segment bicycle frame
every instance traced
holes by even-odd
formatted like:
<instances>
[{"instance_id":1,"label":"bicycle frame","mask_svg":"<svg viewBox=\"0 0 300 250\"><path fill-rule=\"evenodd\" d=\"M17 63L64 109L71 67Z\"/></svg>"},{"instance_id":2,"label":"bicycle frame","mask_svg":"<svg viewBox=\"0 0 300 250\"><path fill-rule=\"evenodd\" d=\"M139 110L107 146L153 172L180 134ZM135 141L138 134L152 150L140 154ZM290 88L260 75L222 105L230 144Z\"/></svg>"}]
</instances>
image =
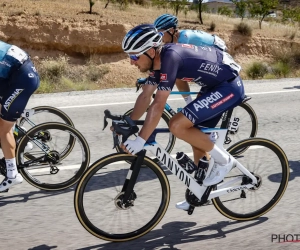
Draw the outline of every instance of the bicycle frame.
<instances>
[{"instance_id":1,"label":"bicycle frame","mask_svg":"<svg viewBox=\"0 0 300 250\"><path fill-rule=\"evenodd\" d=\"M203 196L209 187L202 185L198 184L196 180L189 174L178 164L177 160L173 158L166 152L164 148L157 143L154 139L157 133L164 133L168 132L168 129L155 129L151 137L147 141L144 147L144 149L152 152L160 161L165 166L182 181L193 194L200 200ZM217 190L211 191L207 199L208 200L215 198L219 196L238 191L245 189L253 188L257 181L256 177L249 172L243 165L236 160L236 164L237 165L233 166L237 168L245 175L252 179L252 184L239 185L233 186L232 185L237 182L241 182L243 177L237 177L227 182L223 182L217 185ZM207 134L214 132L218 132L218 138L216 141L217 146L221 149L228 154L228 152L223 148L223 144L225 137L227 133L227 129L209 128L201 128L201 131ZM207 173L207 177L213 167L214 161L212 157L209 162L209 167Z\"/></svg>"},{"instance_id":2,"label":"bicycle frame","mask_svg":"<svg viewBox=\"0 0 300 250\"><path fill-rule=\"evenodd\" d=\"M16 142L18 148L18 141L19 143L18 137L20 132L22 135L21 137L27 133L19 124L20 119L18 119L14 125L13 128L13 132ZM33 116L35 112L34 113L34 109L25 109L21 115L21 117L24 117L25 119L32 127L35 126L35 123L30 120L29 118ZM49 146L43 143L39 140L32 138L31 142L32 142L38 147L46 154L48 155L49 153ZM27 162L28 165L35 161L42 159L45 156L41 156L41 157L34 159L36 160L31 160ZM21 163L24 164L24 162Z\"/></svg>"}]
</instances>

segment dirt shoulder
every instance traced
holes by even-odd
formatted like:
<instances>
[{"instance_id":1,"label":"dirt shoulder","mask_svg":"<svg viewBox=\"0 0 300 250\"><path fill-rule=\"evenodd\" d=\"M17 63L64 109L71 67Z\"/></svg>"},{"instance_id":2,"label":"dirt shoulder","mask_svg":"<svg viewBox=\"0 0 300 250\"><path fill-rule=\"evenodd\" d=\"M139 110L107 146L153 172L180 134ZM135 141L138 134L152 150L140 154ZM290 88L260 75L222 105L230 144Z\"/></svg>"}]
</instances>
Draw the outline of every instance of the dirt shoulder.
<instances>
[{"instance_id":1,"label":"dirt shoulder","mask_svg":"<svg viewBox=\"0 0 300 250\"><path fill-rule=\"evenodd\" d=\"M93 9L95 14L84 14L88 9L88 1L71 0L65 1L51 0L26 0L22 1L12 0L3 3L0 7L0 40L19 46L27 50L34 59L35 63L39 63L43 59L49 57L57 58L61 55L66 55L70 58L69 63L74 67L82 65L91 59L98 64L107 64L109 72L103 76L98 85L99 88L107 88L132 86L136 78L141 76L137 69L129 64L128 58L121 51L121 41L128 30L134 26L142 23L151 22L165 11L152 8L144 8L137 6L132 6L122 11L118 10L118 6L110 4L107 9L103 9L106 2L97 1ZM300 41L299 34L291 27L287 27L274 23L263 23L263 30L258 29L256 21L247 21L253 28L253 36L249 38L241 35L234 30L234 25L241 21L237 19L233 19L217 16L204 16L205 25L200 25L197 21L196 13L189 13L188 17L179 14L180 28L185 28L207 30L211 21L216 22L216 29L213 33L218 35L224 39L228 47L229 51L244 68L252 61L270 61L274 51L292 47L300 48ZM292 32L296 32L294 38L290 39Z\"/></svg>"}]
</instances>

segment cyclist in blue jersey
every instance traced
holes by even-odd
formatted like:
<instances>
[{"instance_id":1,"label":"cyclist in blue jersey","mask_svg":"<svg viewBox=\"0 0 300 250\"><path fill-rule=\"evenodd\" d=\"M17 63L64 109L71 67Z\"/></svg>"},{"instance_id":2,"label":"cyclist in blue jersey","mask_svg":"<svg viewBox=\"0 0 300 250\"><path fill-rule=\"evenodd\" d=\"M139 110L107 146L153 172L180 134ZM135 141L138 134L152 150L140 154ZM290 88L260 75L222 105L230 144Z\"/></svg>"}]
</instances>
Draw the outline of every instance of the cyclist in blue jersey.
<instances>
[{"instance_id":1,"label":"cyclist in blue jersey","mask_svg":"<svg viewBox=\"0 0 300 250\"><path fill-rule=\"evenodd\" d=\"M212 35L206 32L199 30L177 30L178 23L178 19L176 16L169 14L163 14L154 21L154 25L158 30L164 34L163 39L163 43L173 43L192 44L198 46L214 46L226 52L227 48L224 41L216 35ZM176 82L176 85L179 91L186 92L190 92L190 88L187 82L178 79ZM186 103L189 104L192 100L191 95L182 95Z\"/></svg>"},{"instance_id":2,"label":"cyclist in blue jersey","mask_svg":"<svg viewBox=\"0 0 300 250\"><path fill-rule=\"evenodd\" d=\"M14 185L22 182L23 180L22 176L18 173L16 164L15 153L16 146L12 130L13 125L23 112L30 97L39 86L40 83L39 76L28 54L17 46L8 44L0 41L0 96L1 100L0 131L0 136L1 146L6 164L7 173L5 178L0 185L0 192L4 191Z\"/></svg>"},{"instance_id":3,"label":"cyclist in blue jersey","mask_svg":"<svg viewBox=\"0 0 300 250\"><path fill-rule=\"evenodd\" d=\"M197 162L208 152L215 162L211 174L202 182L206 186L214 185L222 181L226 174L231 170L235 163L234 158L223 152L210 140L208 136L195 127L197 125L209 127L215 127L223 112L240 104L244 97L244 90L243 83L239 75L240 67L232 58L229 54L216 48L209 46L199 46L184 44L168 44L162 45L162 34L158 32L154 25L148 24L144 24L134 28L127 33L122 42L123 51L129 55L131 64L135 65L142 72L151 71L142 92L137 99L130 117L135 120L139 119L149 106L145 122L138 136L135 140L127 140L121 147L128 153L135 154L143 149L144 144L156 127L161 117L165 104L170 93L174 86L177 79L196 83L201 86L204 90L200 96L186 106L170 120L169 126L170 130L176 137L185 141L192 145L195 159L198 158ZM189 204L185 201L176 206L187 211ZM151 100L152 93L157 90L155 98L149 107Z\"/></svg>"}]
</instances>

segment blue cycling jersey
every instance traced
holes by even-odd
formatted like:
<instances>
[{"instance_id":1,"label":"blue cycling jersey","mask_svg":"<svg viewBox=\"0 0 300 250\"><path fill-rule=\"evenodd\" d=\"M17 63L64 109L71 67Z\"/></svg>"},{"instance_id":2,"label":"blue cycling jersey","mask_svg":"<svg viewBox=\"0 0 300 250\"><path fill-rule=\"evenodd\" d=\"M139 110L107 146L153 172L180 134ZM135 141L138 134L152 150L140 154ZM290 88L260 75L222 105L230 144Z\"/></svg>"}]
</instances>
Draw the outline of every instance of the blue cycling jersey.
<instances>
[{"instance_id":1,"label":"blue cycling jersey","mask_svg":"<svg viewBox=\"0 0 300 250\"><path fill-rule=\"evenodd\" d=\"M225 50L226 48L225 42L217 36L216 35L212 35L206 32L198 30L181 30L179 34L178 43L187 44L192 44L198 46L214 46L220 49Z\"/></svg>"},{"instance_id":2,"label":"blue cycling jersey","mask_svg":"<svg viewBox=\"0 0 300 250\"><path fill-rule=\"evenodd\" d=\"M188 44L192 44L198 46L204 46L202 45L213 46L214 44L214 38L211 34L198 30L181 30L180 33L178 40L178 43Z\"/></svg>"},{"instance_id":3,"label":"blue cycling jersey","mask_svg":"<svg viewBox=\"0 0 300 250\"><path fill-rule=\"evenodd\" d=\"M30 97L38 87L40 85L40 81L39 76L34 66L26 52L14 45L11 45L0 41L0 106L1 104L0 116L3 120L10 121L14 122L20 117L26 106Z\"/></svg>"},{"instance_id":4,"label":"blue cycling jersey","mask_svg":"<svg viewBox=\"0 0 300 250\"><path fill-rule=\"evenodd\" d=\"M167 44L163 46L160 56L161 62L161 70L151 72L146 83L154 85L158 84L158 90L165 90L170 91L173 89L176 79L180 79L189 82L194 82L203 87L212 88L226 81L230 81L238 76L239 67L227 53L213 47L205 46L198 46L187 44Z\"/></svg>"},{"instance_id":5,"label":"blue cycling jersey","mask_svg":"<svg viewBox=\"0 0 300 250\"><path fill-rule=\"evenodd\" d=\"M6 78L9 72L11 66L10 66L9 61L8 63L6 59L5 61L6 54L9 49L12 46L9 44L5 43L1 41L0 42L0 78Z\"/></svg>"},{"instance_id":6,"label":"blue cycling jersey","mask_svg":"<svg viewBox=\"0 0 300 250\"><path fill-rule=\"evenodd\" d=\"M27 60L28 56L26 52L25 52L19 48L13 45L8 44L1 41L0 42L0 84L1 82L1 78L6 80L9 76L11 69L15 67L18 67L23 64L23 62Z\"/></svg>"}]
</instances>

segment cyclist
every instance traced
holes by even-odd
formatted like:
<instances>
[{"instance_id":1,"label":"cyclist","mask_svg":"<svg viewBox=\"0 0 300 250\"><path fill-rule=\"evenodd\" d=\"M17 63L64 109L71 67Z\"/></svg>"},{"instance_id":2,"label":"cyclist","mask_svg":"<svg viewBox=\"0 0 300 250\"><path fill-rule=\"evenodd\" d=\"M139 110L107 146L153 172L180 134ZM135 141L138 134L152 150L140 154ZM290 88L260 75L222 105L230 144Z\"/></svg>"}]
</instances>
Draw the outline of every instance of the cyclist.
<instances>
[{"instance_id":1,"label":"cyclist","mask_svg":"<svg viewBox=\"0 0 300 250\"><path fill-rule=\"evenodd\" d=\"M163 33L163 43L173 43L192 44L198 46L214 46L226 52L227 48L224 41L216 35L212 35L206 32L198 30L177 30L178 23L178 19L176 16L169 14L163 14L154 21L154 25L159 31ZM184 92L190 92L190 88L187 82L177 79L176 81L176 85L179 91ZM183 98L188 105L192 100L192 96L184 93ZM144 84L147 78L141 78L137 81Z\"/></svg>"},{"instance_id":2,"label":"cyclist","mask_svg":"<svg viewBox=\"0 0 300 250\"><path fill-rule=\"evenodd\" d=\"M198 46L213 46L225 51L227 50L227 48L224 41L216 35L212 35L206 32L199 30L177 30L178 23L178 19L176 16L169 14L163 14L157 18L154 22L154 26L155 26L157 30L163 33L163 43L173 43L192 44ZM186 92L190 92L190 88L187 82L178 79L176 81L176 85L179 91ZM186 103L189 104L192 100L191 95L182 95Z\"/></svg>"},{"instance_id":3,"label":"cyclist","mask_svg":"<svg viewBox=\"0 0 300 250\"><path fill-rule=\"evenodd\" d=\"M135 154L143 149L145 142L156 127L162 114L167 99L175 83L176 79L186 79L199 85L206 90L193 101L186 106L170 120L169 126L170 130L176 137L185 141L192 145L194 152L194 158L198 157L197 163L207 152L216 161L210 175L203 182L205 186L214 185L222 181L224 177L231 169L234 165L234 158L223 152L214 144L210 141L209 137L194 126L197 125L209 127L215 127L223 112L240 104L244 97L244 87L241 79L239 75L240 67L232 58L229 54L211 46L198 46L187 44L168 44L162 45L162 33L158 32L154 25L148 24L144 24L134 28L127 33L122 42L122 50L129 55L131 64L137 66L141 72L151 71L142 92L137 99L130 117L135 120L139 119L149 106L146 118L145 123L138 136L135 140L127 140L121 147L128 153ZM177 204L177 207L182 209L187 210L189 205L187 202ZM149 108L152 94L157 88L157 92L155 98Z\"/></svg>"},{"instance_id":4,"label":"cyclist","mask_svg":"<svg viewBox=\"0 0 300 250\"><path fill-rule=\"evenodd\" d=\"M2 192L14 185L22 182L23 178L18 172L16 164L15 153L16 145L12 130L13 125L21 115L25 108L30 97L39 86L40 83L39 76L28 54L17 46L0 41L0 94L1 98L0 133L1 146L5 160L7 173L5 178L0 185L0 192Z\"/></svg>"}]
</instances>

